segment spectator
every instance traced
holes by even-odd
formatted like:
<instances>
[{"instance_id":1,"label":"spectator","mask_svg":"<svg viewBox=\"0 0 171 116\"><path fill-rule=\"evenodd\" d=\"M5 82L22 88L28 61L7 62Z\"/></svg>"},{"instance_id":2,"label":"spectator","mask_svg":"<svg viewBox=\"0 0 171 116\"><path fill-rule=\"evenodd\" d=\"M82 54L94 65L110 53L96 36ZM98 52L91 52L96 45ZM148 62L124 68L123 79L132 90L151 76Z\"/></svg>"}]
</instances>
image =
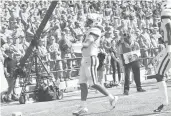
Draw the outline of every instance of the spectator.
<instances>
[{"instance_id":1,"label":"spectator","mask_svg":"<svg viewBox=\"0 0 171 116\"><path fill-rule=\"evenodd\" d=\"M61 69L62 71L62 61L60 61L61 59L61 53L59 48L59 44L55 43L55 37L53 36L51 36L49 42L50 40L48 47L47 45L47 50L49 54L48 58L50 62L50 66L51 70L57 70L58 71L56 76L55 74L56 77L59 77L55 79L58 79L59 78L62 83L63 79L64 81L63 76ZM54 64L55 62L55 66Z\"/></svg>"},{"instance_id":2,"label":"spectator","mask_svg":"<svg viewBox=\"0 0 171 116\"><path fill-rule=\"evenodd\" d=\"M3 29L1 29L1 33L4 37L7 36L11 36L12 35L12 31L7 28L9 27L7 23L6 23L4 24L3 24L1 28Z\"/></svg>"},{"instance_id":3,"label":"spectator","mask_svg":"<svg viewBox=\"0 0 171 116\"><path fill-rule=\"evenodd\" d=\"M45 46L44 47L45 40L44 39L40 39L38 43L38 52L40 57L43 61L47 61L47 50Z\"/></svg>"},{"instance_id":4,"label":"spectator","mask_svg":"<svg viewBox=\"0 0 171 116\"><path fill-rule=\"evenodd\" d=\"M5 101L7 102L11 102L14 100L18 100L14 94L16 93L13 93L13 90L15 86L15 82L17 77L16 77L13 75L16 68L17 62L17 60L13 60L11 56L12 56L11 53L6 51L6 55L9 57L5 58L4 65L4 73L8 83L8 90L7 92ZM16 59L15 57L17 57L16 55L14 58ZM13 100L12 99L13 97Z\"/></svg>"},{"instance_id":5,"label":"spectator","mask_svg":"<svg viewBox=\"0 0 171 116\"><path fill-rule=\"evenodd\" d=\"M121 36L123 32L122 31L126 29L126 25L125 24L124 19L121 19L121 24L115 29L119 30L120 34Z\"/></svg>"},{"instance_id":6,"label":"spectator","mask_svg":"<svg viewBox=\"0 0 171 116\"><path fill-rule=\"evenodd\" d=\"M141 40L142 44L141 42L142 45L139 45L142 47L140 48L144 50L141 51L142 58L150 56L149 55L149 50L147 49L149 49L151 45L149 44L151 43L150 36L147 32L147 28L143 26L142 30L144 31L141 33ZM147 70L148 66L148 59L144 59L143 62L143 64Z\"/></svg>"},{"instance_id":7,"label":"spectator","mask_svg":"<svg viewBox=\"0 0 171 116\"><path fill-rule=\"evenodd\" d=\"M135 21L137 21L135 17L136 15L135 11L133 7L130 7L130 13L129 17L130 21L129 26L134 29L136 29L137 25L137 22Z\"/></svg>"},{"instance_id":8,"label":"spectator","mask_svg":"<svg viewBox=\"0 0 171 116\"><path fill-rule=\"evenodd\" d=\"M13 56L14 50L13 40L11 36L8 36L7 39L7 43L6 43L2 46L2 50L4 54L3 54L5 58L10 57L12 60Z\"/></svg>"},{"instance_id":9,"label":"spectator","mask_svg":"<svg viewBox=\"0 0 171 116\"><path fill-rule=\"evenodd\" d=\"M29 46L29 42L27 42L25 37L24 34L20 34L18 37L21 45L22 45L22 46L24 50L24 53L26 51Z\"/></svg>"},{"instance_id":10,"label":"spectator","mask_svg":"<svg viewBox=\"0 0 171 116\"><path fill-rule=\"evenodd\" d=\"M106 62L108 65L106 65L106 74L110 74L110 66L111 66L111 62L110 61L111 61L111 56L109 52L110 49L111 47L111 41L112 41L112 31L110 27L109 30L106 31L106 33L105 33L104 48L105 48L107 55L106 55ZM110 30L110 31L109 31Z\"/></svg>"},{"instance_id":11,"label":"spectator","mask_svg":"<svg viewBox=\"0 0 171 116\"><path fill-rule=\"evenodd\" d=\"M27 26L27 22L30 14L29 14L27 10L28 10L26 5L24 4L22 4L20 8L21 8L20 13L19 11L19 15L21 19L21 21L23 25L25 30L26 30Z\"/></svg>"},{"instance_id":12,"label":"spectator","mask_svg":"<svg viewBox=\"0 0 171 116\"><path fill-rule=\"evenodd\" d=\"M112 45L110 50L111 60L111 64L113 71L113 77L114 85L120 85L121 77L121 70L120 61L117 51L117 49L120 43L120 40L119 31L117 30L114 31L114 36L115 36L112 41ZM115 78L116 74L115 76L116 73L116 69L118 73L117 72L118 76L118 83L116 80L116 76Z\"/></svg>"},{"instance_id":13,"label":"spectator","mask_svg":"<svg viewBox=\"0 0 171 116\"><path fill-rule=\"evenodd\" d=\"M77 36L80 35L80 36L83 35L84 31L84 30L81 25L81 22L80 24L77 20L75 23L74 34L76 39L79 40L81 39Z\"/></svg>"},{"instance_id":14,"label":"spectator","mask_svg":"<svg viewBox=\"0 0 171 116\"><path fill-rule=\"evenodd\" d=\"M145 23L145 13L143 11L141 6L140 6L136 14L137 18L137 24L139 29L143 28L142 27L142 23Z\"/></svg>"},{"instance_id":15,"label":"spectator","mask_svg":"<svg viewBox=\"0 0 171 116\"><path fill-rule=\"evenodd\" d=\"M38 58L38 65L39 63L41 67L39 67L39 71L42 72L50 71L50 69L48 61L48 52L45 45L46 43L45 44L45 39L41 38L42 39L38 40L38 47L37 51L36 51L40 59L40 61ZM42 61L44 66L42 66L41 61ZM44 67L45 65L45 69Z\"/></svg>"},{"instance_id":16,"label":"spectator","mask_svg":"<svg viewBox=\"0 0 171 116\"><path fill-rule=\"evenodd\" d=\"M47 50L49 53L49 59L50 61L57 60L61 59L61 53L59 49L59 45L56 43L55 42L55 37L53 36L51 36L49 40L49 45L47 46Z\"/></svg>"},{"instance_id":17,"label":"spectator","mask_svg":"<svg viewBox=\"0 0 171 116\"><path fill-rule=\"evenodd\" d=\"M15 25L16 25L17 21L16 20L17 16L16 18L15 13L16 10L13 8L12 9L8 9L10 14L9 23L9 29L12 30L13 30Z\"/></svg>"},{"instance_id":18,"label":"spectator","mask_svg":"<svg viewBox=\"0 0 171 116\"><path fill-rule=\"evenodd\" d=\"M60 41L59 40L59 45L61 52L61 58L64 59L68 58L72 58L72 54L71 47L72 46L70 41L67 39L66 35L67 34L63 32L61 35L62 35L62 37ZM69 79L71 79L71 72L72 64L72 60L63 60L63 69L65 70L64 74L65 72L65 77L64 77L66 81Z\"/></svg>"},{"instance_id":19,"label":"spectator","mask_svg":"<svg viewBox=\"0 0 171 116\"><path fill-rule=\"evenodd\" d=\"M102 40L100 43L98 58L99 60L99 65L97 69L97 71L98 79L97 79L99 83L103 86L104 86L104 84L105 80L104 80L106 69L105 67L106 63L106 54L103 44Z\"/></svg>"},{"instance_id":20,"label":"spectator","mask_svg":"<svg viewBox=\"0 0 171 116\"><path fill-rule=\"evenodd\" d=\"M64 27L64 32L67 40L73 43L74 42L76 41L74 37L72 35L69 28L67 26L65 29Z\"/></svg>"},{"instance_id":21,"label":"spectator","mask_svg":"<svg viewBox=\"0 0 171 116\"><path fill-rule=\"evenodd\" d=\"M154 27L152 31L151 38L151 46L152 44L151 49L152 47L151 52L152 54L151 55L152 57L157 56L158 52L158 50L156 49L158 46L158 41L160 37L161 39L161 35L157 32L159 31L158 27Z\"/></svg>"},{"instance_id":22,"label":"spectator","mask_svg":"<svg viewBox=\"0 0 171 116\"><path fill-rule=\"evenodd\" d=\"M67 25L67 19L66 15L62 14L61 16L60 25L61 30L63 31L64 29Z\"/></svg>"},{"instance_id":23,"label":"spectator","mask_svg":"<svg viewBox=\"0 0 171 116\"><path fill-rule=\"evenodd\" d=\"M146 23L146 27L149 28L151 27L153 22L151 21L153 21L152 16L152 11L148 6L146 12L145 10Z\"/></svg>"},{"instance_id":24,"label":"spectator","mask_svg":"<svg viewBox=\"0 0 171 116\"><path fill-rule=\"evenodd\" d=\"M14 47L13 48L15 52L14 53L14 58L17 54L17 56L20 55L18 56L23 57L25 53L23 46L24 45L20 43L21 39L20 41L19 37L18 37L14 39Z\"/></svg>"},{"instance_id":25,"label":"spectator","mask_svg":"<svg viewBox=\"0 0 171 116\"><path fill-rule=\"evenodd\" d=\"M110 26L110 22L108 20L105 24L105 31L107 32L111 32L112 30L112 26Z\"/></svg>"}]
</instances>

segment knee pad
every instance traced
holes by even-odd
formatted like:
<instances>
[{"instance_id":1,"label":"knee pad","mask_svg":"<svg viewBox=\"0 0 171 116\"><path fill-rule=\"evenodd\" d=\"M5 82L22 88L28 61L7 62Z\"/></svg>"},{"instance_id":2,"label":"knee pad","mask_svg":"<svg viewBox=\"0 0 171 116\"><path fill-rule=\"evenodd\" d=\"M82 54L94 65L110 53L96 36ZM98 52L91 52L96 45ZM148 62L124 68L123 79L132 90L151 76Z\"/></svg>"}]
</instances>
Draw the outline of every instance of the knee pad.
<instances>
[{"instance_id":1,"label":"knee pad","mask_svg":"<svg viewBox=\"0 0 171 116\"><path fill-rule=\"evenodd\" d=\"M163 76L158 74L157 73L156 78L157 82L159 82L163 81Z\"/></svg>"}]
</instances>

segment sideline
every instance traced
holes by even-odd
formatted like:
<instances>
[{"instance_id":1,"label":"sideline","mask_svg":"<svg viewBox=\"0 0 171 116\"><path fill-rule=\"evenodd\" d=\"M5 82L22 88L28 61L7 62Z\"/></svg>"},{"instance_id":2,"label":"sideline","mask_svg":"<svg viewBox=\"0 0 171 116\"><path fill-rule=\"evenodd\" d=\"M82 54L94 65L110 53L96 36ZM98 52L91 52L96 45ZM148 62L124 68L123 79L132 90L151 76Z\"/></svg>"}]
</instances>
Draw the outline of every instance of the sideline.
<instances>
[{"instance_id":1,"label":"sideline","mask_svg":"<svg viewBox=\"0 0 171 116\"><path fill-rule=\"evenodd\" d=\"M44 111L40 111L28 114L28 116L33 115L44 113L48 113L50 110L42 110ZM78 107L80 105L73 105L71 106L63 107L58 109L58 110L61 109L68 109L69 108L70 109L74 107ZM91 102L90 104L98 103L99 102L104 102L108 100L106 99L107 100L102 100ZM54 109L50 109L52 110ZM27 116L27 115L26 114L26 116Z\"/></svg>"}]
</instances>

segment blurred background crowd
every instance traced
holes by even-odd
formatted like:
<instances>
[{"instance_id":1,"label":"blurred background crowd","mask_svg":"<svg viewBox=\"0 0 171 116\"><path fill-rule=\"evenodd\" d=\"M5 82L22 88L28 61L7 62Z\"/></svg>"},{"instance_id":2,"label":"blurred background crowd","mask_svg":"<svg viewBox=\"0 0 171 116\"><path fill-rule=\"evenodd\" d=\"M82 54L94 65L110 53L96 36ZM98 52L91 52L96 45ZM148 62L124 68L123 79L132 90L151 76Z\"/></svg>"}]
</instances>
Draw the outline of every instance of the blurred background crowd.
<instances>
[{"instance_id":1,"label":"blurred background crowd","mask_svg":"<svg viewBox=\"0 0 171 116\"><path fill-rule=\"evenodd\" d=\"M103 35L101 39L101 52L106 53L106 65L106 72L108 75L111 71L110 58L110 54L109 50L112 46L115 50L115 47L120 38L127 34L129 34L133 41L138 42L141 49L141 57L152 57L157 55L161 49L165 46L157 40L162 37L161 34L160 27L161 1L157 0L112 0L108 1L92 0L68 0L64 1L59 1L44 30L38 43L38 49L39 55L43 61L47 61L49 66L51 70L58 70L57 77L62 81L72 79L72 73L71 68L80 66L80 60L69 60L57 61L61 59L81 57L81 53L76 53L73 47L74 44L81 44L83 38L86 30L85 23L88 13L97 13L102 15L102 21ZM23 57L32 39L42 20L46 13L51 1L37 1L33 0L31 1L26 0L22 1L1 1L1 27L0 31L1 41L1 49L4 58L11 58L18 61L22 57ZM141 66L147 69L149 68L148 64L150 60L146 59L142 61ZM54 62L56 64L54 67ZM66 69L66 71L61 71ZM153 49L158 48L160 49Z\"/></svg>"}]
</instances>

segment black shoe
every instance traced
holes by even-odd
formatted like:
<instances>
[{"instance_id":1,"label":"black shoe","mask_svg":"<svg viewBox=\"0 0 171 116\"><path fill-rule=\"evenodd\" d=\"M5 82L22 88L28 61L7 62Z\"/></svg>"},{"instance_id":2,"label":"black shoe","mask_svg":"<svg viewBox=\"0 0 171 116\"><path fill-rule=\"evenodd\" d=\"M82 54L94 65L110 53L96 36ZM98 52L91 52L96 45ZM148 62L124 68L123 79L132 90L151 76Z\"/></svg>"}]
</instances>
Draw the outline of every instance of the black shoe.
<instances>
[{"instance_id":1,"label":"black shoe","mask_svg":"<svg viewBox=\"0 0 171 116\"><path fill-rule=\"evenodd\" d=\"M162 108L163 110L164 105L163 104L161 105L156 109L155 108L154 112L161 112Z\"/></svg>"},{"instance_id":2,"label":"black shoe","mask_svg":"<svg viewBox=\"0 0 171 116\"><path fill-rule=\"evenodd\" d=\"M141 88L136 90L138 91L136 92L145 92L147 91Z\"/></svg>"},{"instance_id":3,"label":"black shoe","mask_svg":"<svg viewBox=\"0 0 171 116\"><path fill-rule=\"evenodd\" d=\"M125 90L123 94L125 95L129 95L129 91L127 90Z\"/></svg>"}]
</instances>

